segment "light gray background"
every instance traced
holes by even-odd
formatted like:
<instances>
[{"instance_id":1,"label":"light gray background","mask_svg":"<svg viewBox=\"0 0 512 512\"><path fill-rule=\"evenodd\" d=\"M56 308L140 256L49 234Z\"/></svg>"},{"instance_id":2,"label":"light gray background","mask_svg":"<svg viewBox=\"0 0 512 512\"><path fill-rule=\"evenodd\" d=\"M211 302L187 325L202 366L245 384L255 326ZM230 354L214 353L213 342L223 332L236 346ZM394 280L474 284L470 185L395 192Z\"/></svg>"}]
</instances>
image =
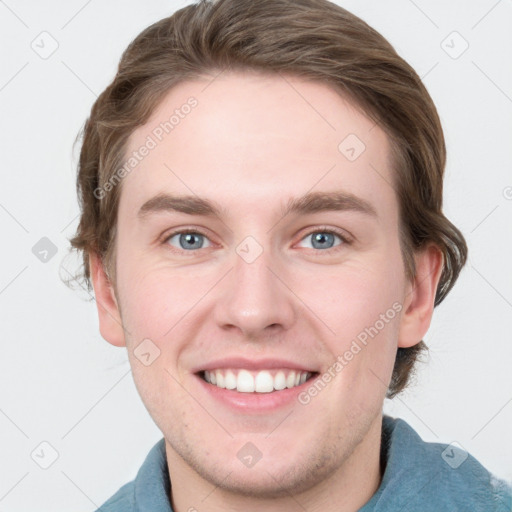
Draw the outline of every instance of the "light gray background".
<instances>
[{"instance_id":1,"label":"light gray background","mask_svg":"<svg viewBox=\"0 0 512 512\"><path fill-rule=\"evenodd\" d=\"M150 1L50 0L46 1L0 0L0 128L1 152L0 225L2 237L0 276L1 345L0 370L0 511L92 511L134 476L147 453L161 435L145 409L134 386L125 349L111 347L99 334L95 305L84 292L74 292L63 286L58 273L74 272L77 261L65 257L69 241L76 228L78 209L75 191L76 155L71 146L95 99L113 78L121 52L143 28L190 2ZM342 0L338 3L363 18L383 34L422 77L440 112L449 153L445 189L445 211L466 237L470 251L469 262L452 293L436 311L426 340L430 348L430 360L419 367L415 385L394 400L385 402L385 412L405 418L426 441L458 442L497 475L512 481L512 339L511 223L512 219L512 1ZM48 237L59 251L44 264L31 250L42 237ZM45 60L36 53L50 50L52 41L45 31L59 44L57 50ZM455 59L465 41L451 32L457 31L470 47ZM54 449L59 456L47 470L40 467L51 463Z\"/></svg>"}]
</instances>

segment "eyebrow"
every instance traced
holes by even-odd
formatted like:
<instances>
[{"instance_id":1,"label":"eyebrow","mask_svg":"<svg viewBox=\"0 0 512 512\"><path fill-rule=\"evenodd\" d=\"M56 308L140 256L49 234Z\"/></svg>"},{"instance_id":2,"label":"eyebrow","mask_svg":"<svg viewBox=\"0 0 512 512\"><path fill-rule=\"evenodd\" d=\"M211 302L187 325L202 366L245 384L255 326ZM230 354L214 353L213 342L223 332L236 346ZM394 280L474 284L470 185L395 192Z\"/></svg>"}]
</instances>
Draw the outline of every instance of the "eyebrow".
<instances>
[{"instance_id":1,"label":"eyebrow","mask_svg":"<svg viewBox=\"0 0 512 512\"><path fill-rule=\"evenodd\" d=\"M364 199L347 192L339 191L331 192L311 192L297 198L290 199L281 211L283 217L290 214L303 215L327 211L353 211L377 218L377 212L373 205ZM162 212L177 212L186 214L221 218L226 210L217 203L204 198L192 195L180 196L160 193L144 203L139 210L137 216L142 220L151 214Z\"/></svg>"}]
</instances>

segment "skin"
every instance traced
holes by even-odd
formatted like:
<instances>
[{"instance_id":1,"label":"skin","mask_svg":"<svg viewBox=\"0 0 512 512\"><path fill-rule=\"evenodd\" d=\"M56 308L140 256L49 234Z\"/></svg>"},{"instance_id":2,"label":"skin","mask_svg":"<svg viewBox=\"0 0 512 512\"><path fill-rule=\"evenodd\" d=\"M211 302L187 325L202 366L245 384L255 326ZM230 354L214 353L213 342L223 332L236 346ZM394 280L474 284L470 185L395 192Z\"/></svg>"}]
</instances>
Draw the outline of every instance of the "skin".
<instances>
[{"instance_id":1,"label":"skin","mask_svg":"<svg viewBox=\"0 0 512 512\"><path fill-rule=\"evenodd\" d=\"M413 282L406 279L399 243L398 204L392 184L388 137L381 129L325 84L289 77L233 72L180 84L172 89L147 122L130 136L128 152L140 147L154 128L194 95L199 104L124 178L118 214L116 274L116 295L99 258L91 253L90 260L102 336L113 345L127 348L134 379L144 404L165 438L168 464L173 489L170 498L175 511L265 510L354 511L369 500L380 484L379 453L383 402L392 372L397 347L417 345L427 331L432 316L435 293L442 268L442 255L434 245L415 255L417 274ZM266 414L245 414L216 403L202 388L192 369L221 356L280 357L309 363L323 373L346 351L359 333L377 321L396 302L403 308L306 406L297 402ZM313 191L343 190L364 199L375 207L376 217L353 211L331 211L282 217L280 209L289 199ZM137 211L146 200L161 192L196 195L216 201L224 208L221 219L166 211L138 219ZM183 227L205 231L206 237L199 236L200 249L182 249L179 235L165 241L174 229ZM367 148L355 161L349 161L337 148L346 135L355 133ZM160 351L159 357L146 367L133 354L142 339L150 339ZM250 264L237 254L236 247L250 234L264 251ZM261 460L251 468L242 465L236 454L250 440L262 454ZM349 245L336 237L319 248L313 244L314 233L324 233L326 228L341 230L353 238Z\"/></svg>"}]
</instances>

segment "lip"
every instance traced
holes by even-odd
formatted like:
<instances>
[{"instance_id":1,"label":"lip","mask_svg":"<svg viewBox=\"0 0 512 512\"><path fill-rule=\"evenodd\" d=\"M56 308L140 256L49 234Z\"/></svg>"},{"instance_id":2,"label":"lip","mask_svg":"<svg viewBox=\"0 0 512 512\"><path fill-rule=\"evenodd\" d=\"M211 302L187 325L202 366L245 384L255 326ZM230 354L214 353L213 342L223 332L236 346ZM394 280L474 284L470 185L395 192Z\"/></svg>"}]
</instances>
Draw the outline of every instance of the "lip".
<instances>
[{"instance_id":1,"label":"lip","mask_svg":"<svg viewBox=\"0 0 512 512\"><path fill-rule=\"evenodd\" d=\"M253 358L249 359L241 357L231 357L214 360L191 369L191 372L196 374L205 370L209 371L219 369L239 369L256 370L274 369L278 368L302 371L303 372L317 373L320 371L307 365L289 360L272 358L261 359L257 360Z\"/></svg>"},{"instance_id":2,"label":"lip","mask_svg":"<svg viewBox=\"0 0 512 512\"><path fill-rule=\"evenodd\" d=\"M218 387L203 380L199 373L195 373L194 377L198 382L203 392L213 399L216 403L220 403L237 413L254 415L264 413L268 414L281 409L292 404L296 404L298 394L308 388L321 374L315 371L313 376L304 383L294 387L268 393L245 393Z\"/></svg>"}]
</instances>

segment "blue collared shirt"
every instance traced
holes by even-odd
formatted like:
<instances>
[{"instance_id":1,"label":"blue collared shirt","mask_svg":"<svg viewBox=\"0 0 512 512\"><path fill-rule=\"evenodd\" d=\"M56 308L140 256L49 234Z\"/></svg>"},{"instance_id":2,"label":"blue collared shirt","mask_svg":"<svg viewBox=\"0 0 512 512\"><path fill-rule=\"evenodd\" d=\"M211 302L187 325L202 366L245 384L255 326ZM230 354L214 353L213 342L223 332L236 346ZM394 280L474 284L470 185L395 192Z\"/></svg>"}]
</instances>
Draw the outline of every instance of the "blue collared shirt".
<instances>
[{"instance_id":1,"label":"blue collared shirt","mask_svg":"<svg viewBox=\"0 0 512 512\"><path fill-rule=\"evenodd\" d=\"M382 481L377 491L359 512L500 512L512 512L512 484L497 478L488 471L472 456L455 445L424 442L405 420L384 415L382 427L381 459L384 470ZM149 452L135 479L121 487L117 492L95 512L173 512L169 499L170 493L170 483L165 451L165 445L163 437Z\"/></svg>"}]
</instances>

